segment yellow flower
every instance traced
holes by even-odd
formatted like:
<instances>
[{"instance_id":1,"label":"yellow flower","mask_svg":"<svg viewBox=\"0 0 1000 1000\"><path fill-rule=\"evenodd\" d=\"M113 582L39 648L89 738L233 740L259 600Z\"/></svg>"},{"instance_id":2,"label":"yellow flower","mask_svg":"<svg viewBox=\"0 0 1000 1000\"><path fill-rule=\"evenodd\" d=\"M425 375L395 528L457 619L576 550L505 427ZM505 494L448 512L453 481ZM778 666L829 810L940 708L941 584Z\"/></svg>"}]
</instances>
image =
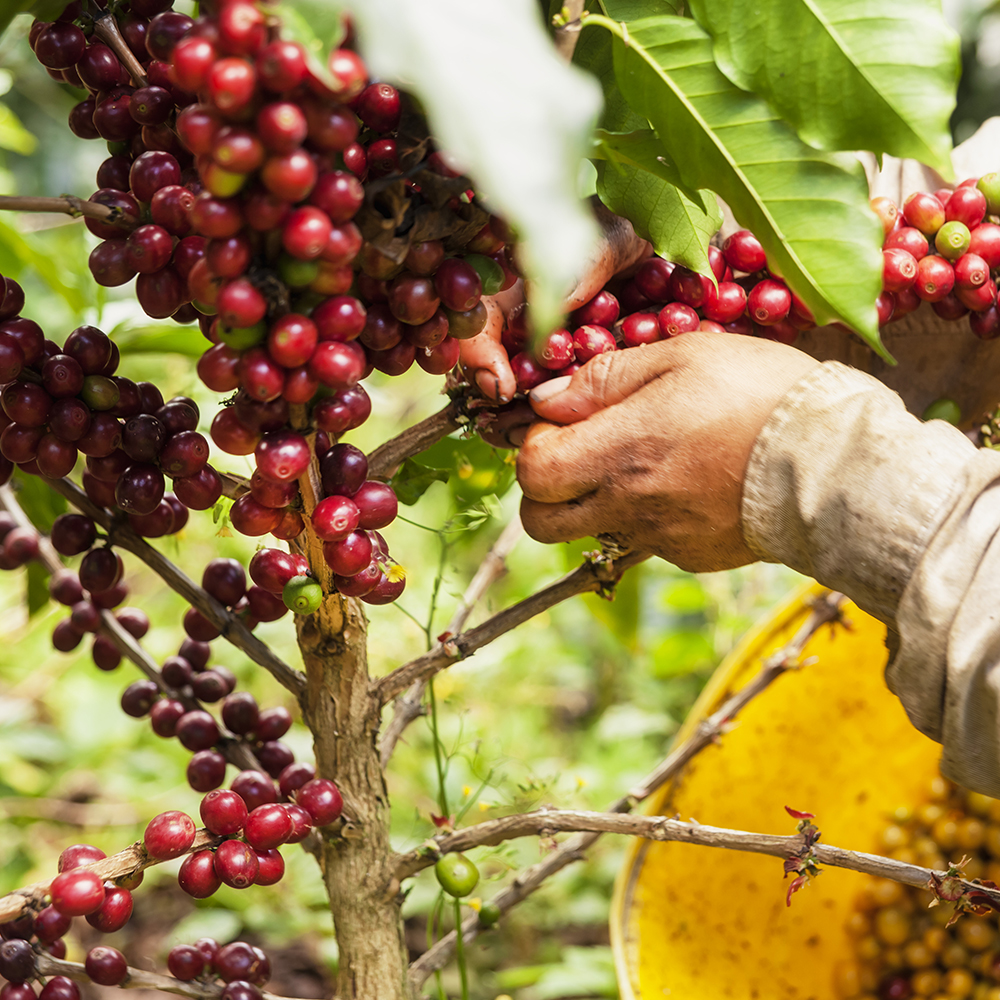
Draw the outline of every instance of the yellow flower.
<instances>
[{"instance_id":1,"label":"yellow flower","mask_svg":"<svg viewBox=\"0 0 1000 1000\"><path fill-rule=\"evenodd\" d=\"M406 578L406 570L401 564L394 564L388 569L386 574L387 578L390 582L398 582Z\"/></svg>"},{"instance_id":2,"label":"yellow flower","mask_svg":"<svg viewBox=\"0 0 1000 1000\"><path fill-rule=\"evenodd\" d=\"M463 785L462 791L463 797L467 797L471 794L472 788L468 785Z\"/></svg>"},{"instance_id":3,"label":"yellow flower","mask_svg":"<svg viewBox=\"0 0 1000 1000\"><path fill-rule=\"evenodd\" d=\"M478 804L478 808L480 812L485 812L493 808L493 804L485 801L480 801Z\"/></svg>"}]
</instances>

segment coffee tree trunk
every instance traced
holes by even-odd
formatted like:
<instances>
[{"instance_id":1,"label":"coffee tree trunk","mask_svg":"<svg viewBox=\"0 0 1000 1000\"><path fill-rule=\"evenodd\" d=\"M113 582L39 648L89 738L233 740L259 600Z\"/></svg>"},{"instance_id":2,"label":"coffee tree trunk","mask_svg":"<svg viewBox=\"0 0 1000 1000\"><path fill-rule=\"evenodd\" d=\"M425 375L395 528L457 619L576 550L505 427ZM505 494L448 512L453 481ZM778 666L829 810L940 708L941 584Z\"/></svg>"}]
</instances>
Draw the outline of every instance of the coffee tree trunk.
<instances>
[{"instance_id":1,"label":"coffee tree trunk","mask_svg":"<svg viewBox=\"0 0 1000 1000\"><path fill-rule=\"evenodd\" d=\"M343 827L323 837L320 859L340 953L336 995L341 1000L403 1000L410 997L407 981L407 953L396 884L391 871L390 806L377 746L381 707L372 691L367 664L368 623L359 602L336 594L332 575L322 555L322 543L312 531L311 514L320 495L318 469L316 463L300 481L307 528L297 541L328 596L315 614L297 617L297 634L308 682L302 704L303 718L313 734L317 775L335 780L344 799Z\"/></svg>"}]
</instances>

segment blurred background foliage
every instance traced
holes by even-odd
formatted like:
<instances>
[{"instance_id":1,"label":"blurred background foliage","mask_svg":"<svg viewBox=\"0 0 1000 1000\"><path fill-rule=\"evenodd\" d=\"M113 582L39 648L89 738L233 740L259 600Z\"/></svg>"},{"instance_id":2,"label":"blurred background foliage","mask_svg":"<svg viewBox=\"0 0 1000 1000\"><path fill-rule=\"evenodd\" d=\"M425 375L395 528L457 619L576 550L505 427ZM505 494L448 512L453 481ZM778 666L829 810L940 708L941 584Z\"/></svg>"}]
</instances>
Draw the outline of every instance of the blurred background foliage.
<instances>
[{"instance_id":1,"label":"blurred background foliage","mask_svg":"<svg viewBox=\"0 0 1000 1000\"><path fill-rule=\"evenodd\" d=\"M437 684L450 806L469 822L549 804L600 810L657 762L709 674L742 633L796 583L796 575L782 567L765 565L695 577L656 559L630 572L612 602L591 596L558 606L441 675ZM92 842L111 853L138 838L146 821L165 807L196 813L199 797L185 783L186 751L120 712L117 698L138 673L129 663L106 674L94 668L85 645L69 656L54 652L48 638L61 610L44 600L29 618L25 570L0 577L0 893L52 874L58 853L71 842ZM379 674L418 654L449 620L458 597L519 502L510 455L455 439L420 459L428 466L454 469L448 484L437 482L386 531L393 552L408 568L408 586L399 606L371 608L370 661ZM326 996L338 951L314 859L286 847L287 877L276 886L240 892L225 887L209 900L192 901L175 887L176 862L149 870L129 926L107 942L123 948L134 964L160 969L170 945L208 934L224 941L243 937L268 947L275 964L274 991L297 997ZM166 397L181 392L199 401L206 430L217 401L197 380L193 362L205 347L198 328L149 323L133 300L131 288L102 289L91 281L85 260L97 240L70 219L24 215L0 217L0 270L25 286L28 314L58 343L80 322L99 324L123 347L122 375L155 381ZM583 863L568 868L469 949L474 997L532 1000L617 996L606 926L610 893L624 845L605 837ZM0 193L90 195L104 145L77 140L65 125L75 94L49 78L27 49L28 17L19 16L0 44ZM965 70L953 127L959 142L1000 107L1000 10L977 1L945 5L964 37ZM432 834L437 788L430 730L422 718L410 727L389 769L395 846L407 850ZM400 378L370 377L374 417L348 438L366 451L443 404L429 376L413 371ZM547 548L524 538L509 559L510 573L493 588L471 621L522 598L577 564L587 544ZM130 603L147 611L154 625L143 643L158 660L177 651L185 603L127 555ZM180 536L155 543L196 578L213 556L249 559L257 544L196 513ZM472 853L483 875L476 897L488 898L548 846L528 839ZM264 705L291 703L285 690L219 639L212 651ZM416 952L427 946L427 918L439 890L427 871L412 884L405 906L409 945ZM288 662L299 662L288 618L257 630ZM76 920L68 957L80 959L96 933ZM298 722L287 738L299 758L311 758L310 735ZM219 468L250 474L245 459L217 455ZM457 978L448 971L442 987L453 993Z\"/></svg>"}]
</instances>

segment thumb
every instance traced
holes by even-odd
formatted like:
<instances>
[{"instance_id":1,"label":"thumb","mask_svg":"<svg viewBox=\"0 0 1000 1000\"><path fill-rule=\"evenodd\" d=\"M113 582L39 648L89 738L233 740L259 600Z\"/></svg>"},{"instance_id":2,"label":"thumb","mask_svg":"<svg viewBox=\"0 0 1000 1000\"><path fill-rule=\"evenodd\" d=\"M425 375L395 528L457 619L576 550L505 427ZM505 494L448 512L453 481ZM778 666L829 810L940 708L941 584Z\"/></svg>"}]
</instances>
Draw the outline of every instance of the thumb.
<instances>
[{"instance_id":1,"label":"thumb","mask_svg":"<svg viewBox=\"0 0 1000 1000\"><path fill-rule=\"evenodd\" d=\"M572 424L586 419L598 411L619 403L658 377L669 367L664 356L668 342L645 347L602 354L592 359L573 375L556 378L543 383L530 392L529 401L536 414L545 420L557 424Z\"/></svg>"}]
</instances>

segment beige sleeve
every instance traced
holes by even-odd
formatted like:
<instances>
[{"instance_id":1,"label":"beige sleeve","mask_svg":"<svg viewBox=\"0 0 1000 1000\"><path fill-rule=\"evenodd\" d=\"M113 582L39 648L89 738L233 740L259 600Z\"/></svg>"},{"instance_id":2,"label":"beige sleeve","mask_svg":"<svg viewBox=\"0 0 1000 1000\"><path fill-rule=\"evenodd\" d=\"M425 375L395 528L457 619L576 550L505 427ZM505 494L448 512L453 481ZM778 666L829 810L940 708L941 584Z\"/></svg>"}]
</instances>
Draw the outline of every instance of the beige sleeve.
<instances>
[{"instance_id":1,"label":"beige sleeve","mask_svg":"<svg viewBox=\"0 0 1000 1000\"><path fill-rule=\"evenodd\" d=\"M1000 452L976 449L962 433L940 420L924 424L906 411L897 395L872 378L838 363L826 363L798 383L775 409L755 444L745 480L742 513L745 538L761 558L784 563L851 597L859 606L889 625L891 656L885 678L918 729L943 745L942 769L948 778L1000 798Z\"/></svg>"}]
</instances>

